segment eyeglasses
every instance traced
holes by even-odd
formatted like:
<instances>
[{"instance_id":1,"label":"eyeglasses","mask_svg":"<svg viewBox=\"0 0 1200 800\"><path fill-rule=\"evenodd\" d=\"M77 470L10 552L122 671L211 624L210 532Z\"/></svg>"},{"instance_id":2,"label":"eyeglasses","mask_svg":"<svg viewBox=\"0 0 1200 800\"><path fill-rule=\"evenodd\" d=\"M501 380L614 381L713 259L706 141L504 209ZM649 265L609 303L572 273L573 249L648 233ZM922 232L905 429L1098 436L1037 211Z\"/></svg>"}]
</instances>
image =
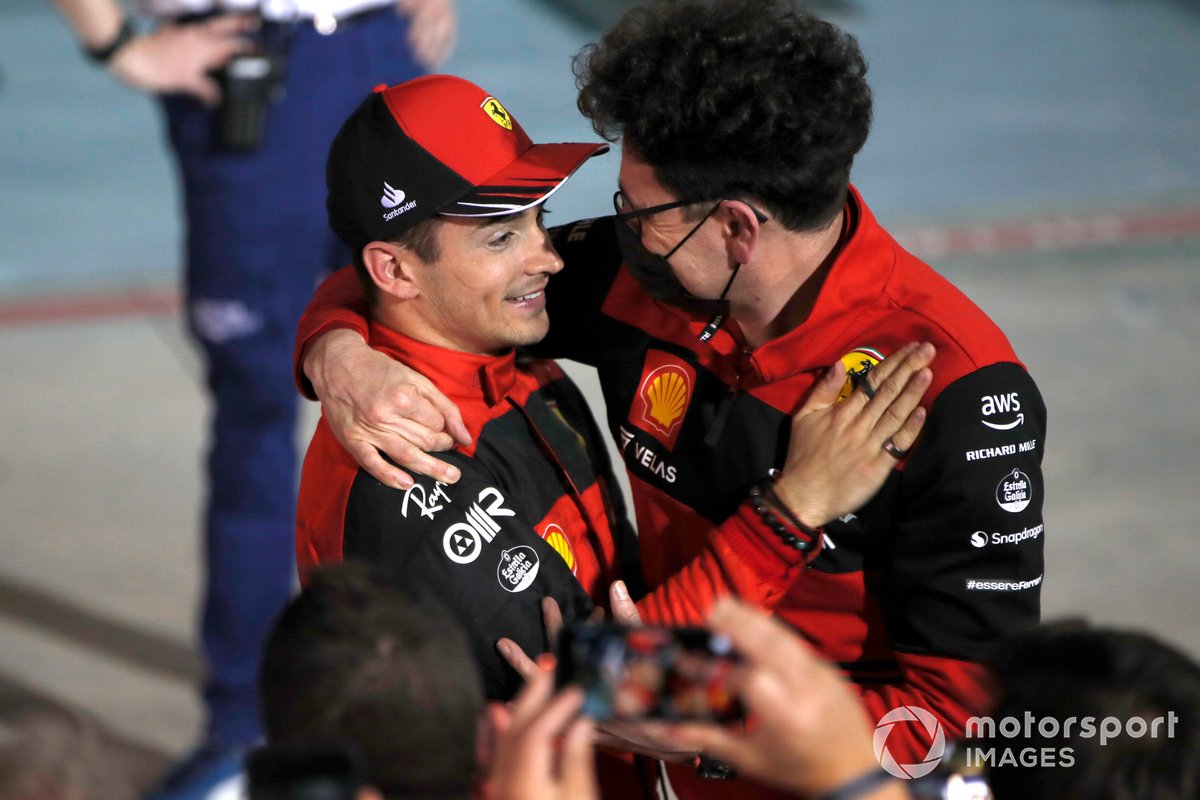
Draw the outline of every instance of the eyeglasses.
<instances>
[{"instance_id":1,"label":"eyeglasses","mask_svg":"<svg viewBox=\"0 0 1200 800\"><path fill-rule=\"evenodd\" d=\"M627 197L622 190L618 189L613 196L613 205L617 220L623 222L636 233L641 234L641 218L677 208L710 201L706 199L685 199L639 209L633 209ZM760 224L767 222L768 218L765 214L747 203L747 205L754 214ZM715 207L705 215L705 220L716 211Z\"/></svg>"},{"instance_id":2,"label":"eyeglasses","mask_svg":"<svg viewBox=\"0 0 1200 800\"><path fill-rule=\"evenodd\" d=\"M681 200L634 210L624 192L619 189L613 194L613 206L616 213L616 219L624 223L640 235L642 218L666 211L706 201L702 199L695 199Z\"/></svg>"}]
</instances>

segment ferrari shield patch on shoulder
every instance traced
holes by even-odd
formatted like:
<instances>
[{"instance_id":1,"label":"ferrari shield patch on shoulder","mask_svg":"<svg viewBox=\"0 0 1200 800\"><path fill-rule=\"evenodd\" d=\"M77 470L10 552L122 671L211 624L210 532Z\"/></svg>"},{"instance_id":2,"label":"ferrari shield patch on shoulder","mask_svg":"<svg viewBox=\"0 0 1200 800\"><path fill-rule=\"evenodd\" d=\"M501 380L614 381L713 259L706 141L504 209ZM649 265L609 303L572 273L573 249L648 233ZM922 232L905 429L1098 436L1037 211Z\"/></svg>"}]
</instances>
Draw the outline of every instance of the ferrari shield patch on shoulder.
<instances>
[{"instance_id":1,"label":"ferrari shield patch on shoulder","mask_svg":"<svg viewBox=\"0 0 1200 800\"><path fill-rule=\"evenodd\" d=\"M846 371L846 377L836 402L845 401L867 374L885 358L877 349L866 347L860 347L841 357L841 361Z\"/></svg>"}]
</instances>

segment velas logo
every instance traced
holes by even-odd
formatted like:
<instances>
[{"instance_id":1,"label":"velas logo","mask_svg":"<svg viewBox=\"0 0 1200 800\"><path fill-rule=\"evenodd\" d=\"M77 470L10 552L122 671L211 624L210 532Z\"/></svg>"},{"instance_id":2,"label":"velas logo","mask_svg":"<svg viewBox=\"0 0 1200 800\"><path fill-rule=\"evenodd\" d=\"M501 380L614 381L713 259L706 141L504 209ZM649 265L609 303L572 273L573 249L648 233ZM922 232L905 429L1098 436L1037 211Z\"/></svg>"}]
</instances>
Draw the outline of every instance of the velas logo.
<instances>
[{"instance_id":1,"label":"velas logo","mask_svg":"<svg viewBox=\"0 0 1200 800\"><path fill-rule=\"evenodd\" d=\"M641 381L630 412L630 423L651 435L669 449L673 449L693 395L695 379L695 372L692 366L665 352L648 349L644 363Z\"/></svg>"},{"instance_id":2,"label":"velas logo","mask_svg":"<svg viewBox=\"0 0 1200 800\"><path fill-rule=\"evenodd\" d=\"M502 127L510 131L514 128L511 117L503 105L492 96L488 96L480 106L492 120Z\"/></svg>"},{"instance_id":3,"label":"velas logo","mask_svg":"<svg viewBox=\"0 0 1200 800\"><path fill-rule=\"evenodd\" d=\"M563 559L572 573L576 574L577 562L570 542L562 528L554 523L550 523L544 529L542 537Z\"/></svg>"},{"instance_id":4,"label":"velas logo","mask_svg":"<svg viewBox=\"0 0 1200 800\"><path fill-rule=\"evenodd\" d=\"M836 402L840 402L848 398L853 391L872 369L885 358L878 350L867 347L861 347L841 357L841 362L846 371L846 378Z\"/></svg>"},{"instance_id":5,"label":"velas logo","mask_svg":"<svg viewBox=\"0 0 1200 800\"><path fill-rule=\"evenodd\" d=\"M930 711L917 706L902 706L887 712L877 725L873 737L873 751L882 768L895 777L908 780L923 777L935 769L945 753L945 735L940 722ZM918 726L931 743L923 759L916 763L899 763L887 747L888 738L897 726Z\"/></svg>"}]
</instances>

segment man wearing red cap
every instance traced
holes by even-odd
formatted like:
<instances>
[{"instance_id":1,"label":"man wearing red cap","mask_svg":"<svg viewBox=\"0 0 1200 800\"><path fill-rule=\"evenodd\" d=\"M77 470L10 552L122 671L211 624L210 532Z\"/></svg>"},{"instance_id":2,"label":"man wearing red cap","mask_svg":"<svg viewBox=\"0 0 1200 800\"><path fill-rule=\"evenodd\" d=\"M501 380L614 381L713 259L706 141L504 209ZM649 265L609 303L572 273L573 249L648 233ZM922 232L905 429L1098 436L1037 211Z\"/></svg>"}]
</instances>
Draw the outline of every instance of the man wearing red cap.
<instances>
[{"instance_id":1,"label":"man wearing red cap","mask_svg":"<svg viewBox=\"0 0 1200 800\"><path fill-rule=\"evenodd\" d=\"M356 270L370 298L370 346L421 371L461 408L471 442L443 456L461 475L452 486L426 477L403 489L386 486L360 467L321 419L303 465L296 546L301 569L354 556L385 566L406 589L446 604L463 624L476 651L489 697L511 697L519 679L494 649L497 639L508 636L530 653L546 649L541 600L554 597L566 620L586 615L618 578L639 582L636 549L599 431L577 389L552 361L524 358L514 348L538 343L549 331L545 292L548 280L564 266L543 226L541 205L586 159L608 149L604 144L534 144L501 101L464 79L432 75L373 92L347 120L332 144L327 169L329 223L353 251ZM809 446L789 454L779 486L797 501L807 525L793 520L770 494L726 524L719 547L710 548L641 602L646 617L665 622L699 622L715 595L733 590L768 605L777 576L797 571L822 548L818 527L851 509L877 490L891 467L880 446L890 440L908 447L919 432L922 414L913 411L931 376L924 367L931 355L916 351L879 372L877 397L834 405L841 379L837 371L797 416Z\"/></svg>"},{"instance_id":2,"label":"man wearing red cap","mask_svg":"<svg viewBox=\"0 0 1200 800\"><path fill-rule=\"evenodd\" d=\"M903 354L906 341L925 338L938 348L925 432L913 448L895 440L884 447L894 469L881 491L827 527L825 548L802 573L778 576L776 613L855 679L871 723L884 721L879 742L899 764L924 764L939 754L943 736L959 736L988 695L980 660L1003 636L1038 621L1045 535L1042 513L1046 410L1037 387L1000 328L956 288L894 241L850 182L851 166L871 127L872 100L864 58L854 38L783 0L664 0L632 10L576 61L580 108L600 135L623 144L615 217L566 225L554 239L569 267L549 292L553 329L535 352L597 366L611 433L621 449L632 488L645 578L653 588L724 533L755 499L767 470L784 466L779 442L790 434L792 450L805 444L791 416L820 386L824 368L835 359L844 363L846 403L876 391L879 369ZM308 349L303 364L333 418L369 423L343 426L340 436L388 451L402 468L427 469L392 443L420 423L434 431L454 429L424 403L420 384L399 394L413 408L381 415L352 402L356 381L374 388L371 399L408 380L401 367L370 352L353 332L339 331ZM352 318L352 281L330 279L300 329L303 339L339 324L362 329ZM679 797L762 797L762 786L709 783L674 767L668 771ZM923 724L891 724L893 709L928 711ZM804 510L787 482L773 486L804 523ZM364 462L385 480L400 479L393 470Z\"/></svg>"}]
</instances>

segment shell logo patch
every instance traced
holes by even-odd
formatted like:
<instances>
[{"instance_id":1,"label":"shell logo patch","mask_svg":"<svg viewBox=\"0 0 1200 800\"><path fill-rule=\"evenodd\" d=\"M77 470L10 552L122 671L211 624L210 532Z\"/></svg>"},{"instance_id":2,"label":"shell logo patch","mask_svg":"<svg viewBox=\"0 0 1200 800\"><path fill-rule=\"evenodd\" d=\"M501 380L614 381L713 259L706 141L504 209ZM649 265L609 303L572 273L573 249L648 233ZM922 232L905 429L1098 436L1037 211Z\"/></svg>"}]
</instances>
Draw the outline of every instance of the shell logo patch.
<instances>
[{"instance_id":1,"label":"shell logo patch","mask_svg":"<svg viewBox=\"0 0 1200 800\"><path fill-rule=\"evenodd\" d=\"M680 418L689 398L689 387L687 377L677 368L663 367L649 381L646 391L650 417L666 431Z\"/></svg>"},{"instance_id":2,"label":"shell logo patch","mask_svg":"<svg viewBox=\"0 0 1200 800\"><path fill-rule=\"evenodd\" d=\"M563 559L573 574L577 574L577 562L570 542L562 528L556 524L551 523L546 526L542 537Z\"/></svg>"},{"instance_id":3,"label":"shell logo patch","mask_svg":"<svg viewBox=\"0 0 1200 800\"><path fill-rule=\"evenodd\" d=\"M633 401L629 419L632 424L651 435L671 450L674 446L693 394L695 375L694 369L676 356L657 350L648 350L638 391Z\"/></svg>"},{"instance_id":4,"label":"shell logo patch","mask_svg":"<svg viewBox=\"0 0 1200 800\"><path fill-rule=\"evenodd\" d=\"M495 97L489 96L479 105L495 123L508 130L511 131L513 126L511 117L503 105Z\"/></svg>"},{"instance_id":5,"label":"shell logo patch","mask_svg":"<svg viewBox=\"0 0 1200 800\"><path fill-rule=\"evenodd\" d=\"M885 358L879 351L868 347L861 347L841 357L841 362L846 370L846 378L836 402L840 402L848 398L858 384L868 372L880 363Z\"/></svg>"}]
</instances>

